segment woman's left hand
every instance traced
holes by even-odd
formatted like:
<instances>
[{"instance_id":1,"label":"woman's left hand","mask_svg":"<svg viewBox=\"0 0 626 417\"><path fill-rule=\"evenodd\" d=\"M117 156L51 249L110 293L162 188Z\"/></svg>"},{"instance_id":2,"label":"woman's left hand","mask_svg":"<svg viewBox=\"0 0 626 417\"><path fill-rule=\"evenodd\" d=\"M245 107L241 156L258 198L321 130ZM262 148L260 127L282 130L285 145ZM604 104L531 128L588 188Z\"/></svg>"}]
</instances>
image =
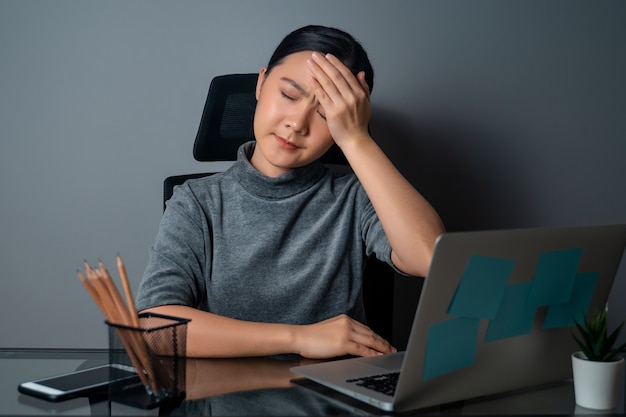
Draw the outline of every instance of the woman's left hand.
<instances>
[{"instance_id":1,"label":"woman's left hand","mask_svg":"<svg viewBox=\"0 0 626 417\"><path fill-rule=\"evenodd\" d=\"M352 139L357 140L364 136L369 138L368 125L371 114L371 108L369 92L369 87L365 81L365 72L359 72L356 77L352 73L340 60L330 54L324 55L314 52L308 61L308 65L312 75L311 87L322 108L332 137L339 147Z\"/></svg>"}]
</instances>

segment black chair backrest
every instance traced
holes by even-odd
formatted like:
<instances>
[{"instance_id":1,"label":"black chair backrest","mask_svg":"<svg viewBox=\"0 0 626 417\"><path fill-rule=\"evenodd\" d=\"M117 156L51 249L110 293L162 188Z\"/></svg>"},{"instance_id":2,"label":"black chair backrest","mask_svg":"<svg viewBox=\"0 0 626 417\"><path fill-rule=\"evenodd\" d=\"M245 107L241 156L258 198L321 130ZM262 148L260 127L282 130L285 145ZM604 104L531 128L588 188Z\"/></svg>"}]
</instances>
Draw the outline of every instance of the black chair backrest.
<instances>
[{"instance_id":1,"label":"black chair backrest","mask_svg":"<svg viewBox=\"0 0 626 417\"><path fill-rule=\"evenodd\" d=\"M248 141L254 140L253 121L256 104L255 90L257 78L257 74L229 74L215 77L211 82L193 149L194 158L199 161L226 161L235 160L238 147Z\"/></svg>"}]
</instances>

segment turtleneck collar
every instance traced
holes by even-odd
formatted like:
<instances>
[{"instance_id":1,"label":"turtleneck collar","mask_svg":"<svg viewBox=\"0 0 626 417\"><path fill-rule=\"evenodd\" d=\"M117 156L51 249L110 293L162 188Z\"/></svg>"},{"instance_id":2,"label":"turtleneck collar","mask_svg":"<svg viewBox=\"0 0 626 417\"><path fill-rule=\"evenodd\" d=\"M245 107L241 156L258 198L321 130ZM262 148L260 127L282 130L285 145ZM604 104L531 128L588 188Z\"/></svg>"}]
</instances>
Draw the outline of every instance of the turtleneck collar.
<instances>
[{"instance_id":1,"label":"turtleneck collar","mask_svg":"<svg viewBox=\"0 0 626 417\"><path fill-rule=\"evenodd\" d=\"M248 192L262 198L273 200L286 198L297 194L313 186L324 174L326 169L320 161L316 161L306 166L294 169L275 178L266 176L253 167L250 160L255 148L255 141L244 143L239 149L236 162L232 167L232 172L234 176Z\"/></svg>"}]
</instances>

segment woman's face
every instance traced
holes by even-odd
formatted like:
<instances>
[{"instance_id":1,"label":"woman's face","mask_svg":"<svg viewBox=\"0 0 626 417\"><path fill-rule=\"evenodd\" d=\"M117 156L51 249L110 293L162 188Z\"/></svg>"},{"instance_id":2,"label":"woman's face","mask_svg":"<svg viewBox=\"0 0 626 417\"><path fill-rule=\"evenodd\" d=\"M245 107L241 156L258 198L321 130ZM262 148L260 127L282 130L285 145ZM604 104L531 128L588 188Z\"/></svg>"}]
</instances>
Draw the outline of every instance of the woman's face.
<instances>
[{"instance_id":1,"label":"woman's face","mask_svg":"<svg viewBox=\"0 0 626 417\"><path fill-rule=\"evenodd\" d=\"M256 147L250 163L264 175L275 177L298 167L305 166L318 159L332 146L333 142L325 119L324 112L317 99L311 92L310 82L312 77L306 62L311 56L312 52L305 51L292 54L288 56L268 74L264 68L260 71L256 89L257 104L254 121L254 132L256 140Z\"/></svg>"}]
</instances>

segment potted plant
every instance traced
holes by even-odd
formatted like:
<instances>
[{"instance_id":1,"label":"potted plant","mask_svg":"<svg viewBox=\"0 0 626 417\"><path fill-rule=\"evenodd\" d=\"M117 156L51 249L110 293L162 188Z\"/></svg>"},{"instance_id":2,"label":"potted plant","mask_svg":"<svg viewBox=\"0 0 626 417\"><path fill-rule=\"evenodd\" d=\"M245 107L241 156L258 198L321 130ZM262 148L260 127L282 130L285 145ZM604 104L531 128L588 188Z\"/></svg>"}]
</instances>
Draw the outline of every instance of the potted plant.
<instances>
[{"instance_id":1,"label":"potted plant","mask_svg":"<svg viewBox=\"0 0 626 417\"><path fill-rule=\"evenodd\" d=\"M580 406L592 409L612 409L616 407L622 385L624 381L624 358L619 354L626 347L626 343L616 348L614 346L624 325L623 320L616 329L609 333L608 328L608 309L606 308L588 316L584 316L582 323L575 320L576 329L578 334L572 332L574 339L581 350L572 354L572 361L574 385L576 403Z\"/></svg>"}]
</instances>

